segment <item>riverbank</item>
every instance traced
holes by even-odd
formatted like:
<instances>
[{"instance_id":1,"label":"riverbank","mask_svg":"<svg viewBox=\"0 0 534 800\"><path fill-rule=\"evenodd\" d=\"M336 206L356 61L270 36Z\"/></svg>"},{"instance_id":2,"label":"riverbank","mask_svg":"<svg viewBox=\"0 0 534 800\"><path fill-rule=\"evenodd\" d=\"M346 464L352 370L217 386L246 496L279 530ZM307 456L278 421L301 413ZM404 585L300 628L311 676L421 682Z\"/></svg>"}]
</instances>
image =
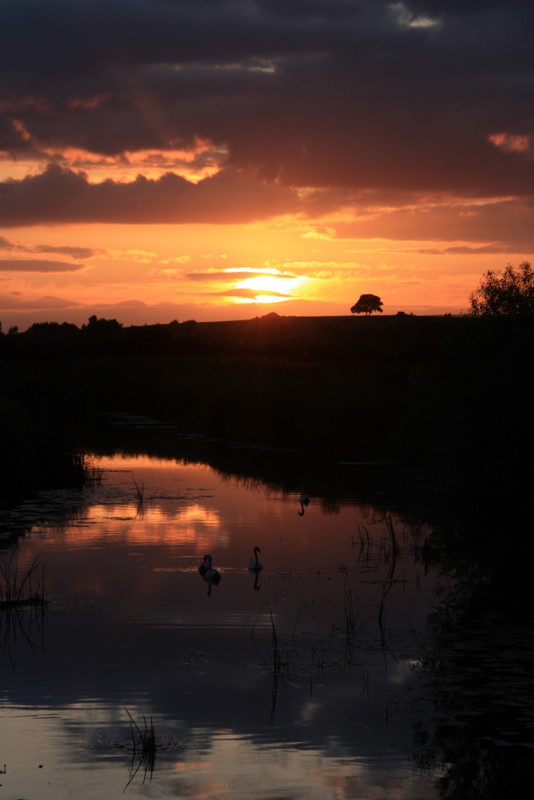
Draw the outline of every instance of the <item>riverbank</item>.
<instances>
[{"instance_id":1,"label":"riverbank","mask_svg":"<svg viewBox=\"0 0 534 800\"><path fill-rule=\"evenodd\" d=\"M0 355L4 482L27 475L29 463L48 477L54 452L74 452L84 430L109 413L146 414L173 425L184 434L195 433L248 444L292 448L350 461L389 461L433 469L447 477L482 514L484 496L511 502L516 509L526 490L525 464L530 455L530 425L527 408L532 320L504 319L388 317L384 318L286 318L273 316L237 323L187 323L126 329L102 320L82 330L52 326L0 339Z\"/></svg>"}]
</instances>

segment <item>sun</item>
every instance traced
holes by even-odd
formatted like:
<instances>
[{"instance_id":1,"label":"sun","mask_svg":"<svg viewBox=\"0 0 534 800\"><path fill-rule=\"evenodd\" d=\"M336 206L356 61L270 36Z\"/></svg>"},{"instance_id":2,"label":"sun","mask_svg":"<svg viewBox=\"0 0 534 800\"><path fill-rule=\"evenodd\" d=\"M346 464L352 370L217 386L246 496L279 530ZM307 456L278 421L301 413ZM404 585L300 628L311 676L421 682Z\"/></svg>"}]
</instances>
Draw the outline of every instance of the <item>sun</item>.
<instances>
[{"instance_id":1,"label":"sun","mask_svg":"<svg viewBox=\"0 0 534 800\"><path fill-rule=\"evenodd\" d=\"M282 302L285 300L292 299L297 291L305 284L308 279L303 276L288 275L275 270L262 270L256 275L245 278L236 284L236 289L247 289L252 293L254 302L263 303L271 303Z\"/></svg>"}]
</instances>

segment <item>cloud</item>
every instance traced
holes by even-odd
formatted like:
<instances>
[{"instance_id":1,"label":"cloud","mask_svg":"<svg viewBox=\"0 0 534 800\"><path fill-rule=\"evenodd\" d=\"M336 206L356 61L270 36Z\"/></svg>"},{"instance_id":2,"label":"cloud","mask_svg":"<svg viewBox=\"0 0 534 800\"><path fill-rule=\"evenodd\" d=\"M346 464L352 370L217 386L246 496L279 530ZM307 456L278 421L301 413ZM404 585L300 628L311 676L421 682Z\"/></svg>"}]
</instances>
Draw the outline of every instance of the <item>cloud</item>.
<instances>
[{"instance_id":1,"label":"cloud","mask_svg":"<svg viewBox=\"0 0 534 800\"><path fill-rule=\"evenodd\" d=\"M247 278L256 277L262 273L254 270L234 272L223 270L222 271L202 272L191 272L186 274L185 277L189 280L197 282L204 282L223 281L227 282L231 280L243 280Z\"/></svg>"},{"instance_id":2,"label":"cloud","mask_svg":"<svg viewBox=\"0 0 534 800\"><path fill-rule=\"evenodd\" d=\"M243 288L233 288L228 290L212 293L212 294L219 297L232 297L248 299L252 300L259 296L278 298L288 298L292 296L286 294L270 290L263 290Z\"/></svg>"},{"instance_id":3,"label":"cloud","mask_svg":"<svg viewBox=\"0 0 534 800\"><path fill-rule=\"evenodd\" d=\"M48 312L56 310L60 311L80 307L80 303L52 296L47 296L31 299L21 299L16 295L0 295L0 311L39 311L43 310Z\"/></svg>"},{"instance_id":4,"label":"cloud","mask_svg":"<svg viewBox=\"0 0 534 800\"><path fill-rule=\"evenodd\" d=\"M196 184L170 173L154 181L140 176L130 183L119 183L109 180L96 184L90 183L86 174L51 164L40 174L28 176L20 180L9 179L0 184L0 218L4 227L57 223L99 222L104 223L226 223L249 222L287 212L295 206L295 194L290 189L258 182L245 172L225 170Z\"/></svg>"},{"instance_id":5,"label":"cloud","mask_svg":"<svg viewBox=\"0 0 534 800\"><path fill-rule=\"evenodd\" d=\"M293 273L285 272L282 273L277 270L253 269L248 270L243 268L233 269L228 269L219 271L197 272L192 272L188 273L184 276L187 280L202 282L225 281L241 281L252 278L259 278L272 276L282 280L285 279L291 280L297 276Z\"/></svg>"},{"instance_id":6,"label":"cloud","mask_svg":"<svg viewBox=\"0 0 534 800\"><path fill-rule=\"evenodd\" d=\"M353 218L333 224L338 238L357 239L387 238L396 241L411 241L463 242L465 246L501 248L506 252L531 253L534 249L534 230L532 224L532 209L530 199L524 197L503 199L485 202L473 199L441 198L433 199L427 196L419 199L412 197L410 201L396 207L385 207L368 205L359 209L360 215L355 213Z\"/></svg>"},{"instance_id":7,"label":"cloud","mask_svg":"<svg viewBox=\"0 0 534 800\"><path fill-rule=\"evenodd\" d=\"M143 309L149 306L143 301L132 299L131 300L121 301L116 303L116 307L120 309Z\"/></svg>"},{"instance_id":8,"label":"cloud","mask_svg":"<svg viewBox=\"0 0 534 800\"><path fill-rule=\"evenodd\" d=\"M85 266L81 264L70 264L66 262L49 260L27 259L0 259L0 272L37 272L41 273L56 272L71 272L80 270Z\"/></svg>"},{"instance_id":9,"label":"cloud","mask_svg":"<svg viewBox=\"0 0 534 800\"><path fill-rule=\"evenodd\" d=\"M68 246L36 245L33 249L34 252L39 253L54 253L68 255L76 259L86 259L102 251L98 249L85 247Z\"/></svg>"},{"instance_id":10,"label":"cloud","mask_svg":"<svg viewBox=\"0 0 534 800\"><path fill-rule=\"evenodd\" d=\"M414 251L422 254L437 255L449 254L460 255L502 254L509 253L514 253L517 251L510 246L489 245L487 246L474 247L466 246L461 246L438 248L421 248Z\"/></svg>"},{"instance_id":11,"label":"cloud","mask_svg":"<svg viewBox=\"0 0 534 800\"><path fill-rule=\"evenodd\" d=\"M29 253L45 253L50 254L54 253L71 256L76 259L86 259L103 252L101 249L75 246L47 245L32 245L28 246L9 240L4 237L0 236L0 250L13 251Z\"/></svg>"},{"instance_id":12,"label":"cloud","mask_svg":"<svg viewBox=\"0 0 534 800\"><path fill-rule=\"evenodd\" d=\"M333 187L453 193L467 197L531 194L534 176L530 145L534 124L530 109L533 74L530 35L534 22L534 10L530 1L463 3L446 0L362 0L254 1L179 0L175 2L135 0L125 16L123 0L90 0L82 5L68 0L7 0L2 5L3 44L0 53L4 89L0 103L0 147L6 159L61 160L70 148L110 158L176 148L195 152L196 140L211 142L215 152L227 153L227 166L254 177L239 186L235 172L228 172L219 184L204 183L198 194L169 176L160 183L92 186L73 174L56 177L55 188L67 199L63 206L52 193L50 212L37 199L25 215L18 199L11 215L3 202L0 211L12 226L18 220L103 220L106 212L123 221L242 220L285 212L291 196L280 187ZM20 194L32 196L41 178L19 186Z\"/></svg>"}]
</instances>

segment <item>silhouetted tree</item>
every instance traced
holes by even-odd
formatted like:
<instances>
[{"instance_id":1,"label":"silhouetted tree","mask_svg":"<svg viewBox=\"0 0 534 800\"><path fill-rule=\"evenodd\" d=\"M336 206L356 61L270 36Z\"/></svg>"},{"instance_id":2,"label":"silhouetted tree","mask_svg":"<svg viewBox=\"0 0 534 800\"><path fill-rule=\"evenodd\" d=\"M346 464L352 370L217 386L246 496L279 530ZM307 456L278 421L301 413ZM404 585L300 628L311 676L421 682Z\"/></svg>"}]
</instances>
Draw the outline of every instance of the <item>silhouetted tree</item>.
<instances>
[{"instance_id":1,"label":"silhouetted tree","mask_svg":"<svg viewBox=\"0 0 534 800\"><path fill-rule=\"evenodd\" d=\"M98 319L95 314L88 319L88 324L82 326L82 330L86 330L90 332L117 332L122 328L122 324L115 319L108 319L102 318Z\"/></svg>"},{"instance_id":2,"label":"silhouetted tree","mask_svg":"<svg viewBox=\"0 0 534 800\"><path fill-rule=\"evenodd\" d=\"M44 340L61 340L62 338L73 337L79 333L79 329L75 324L65 322L61 323L55 322L42 322L32 324L26 333L28 337Z\"/></svg>"},{"instance_id":3,"label":"silhouetted tree","mask_svg":"<svg viewBox=\"0 0 534 800\"><path fill-rule=\"evenodd\" d=\"M529 262L525 261L516 268L509 264L503 271L488 271L484 274L479 287L470 296L470 314L474 316L506 315L511 316L522 316L534 314L534 273Z\"/></svg>"},{"instance_id":4,"label":"silhouetted tree","mask_svg":"<svg viewBox=\"0 0 534 800\"><path fill-rule=\"evenodd\" d=\"M371 294L362 294L356 304L351 307L351 313L355 314L359 314L363 313L369 315L376 311L382 313L383 309L382 308L383 303L378 296Z\"/></svg>"}]
</instances>

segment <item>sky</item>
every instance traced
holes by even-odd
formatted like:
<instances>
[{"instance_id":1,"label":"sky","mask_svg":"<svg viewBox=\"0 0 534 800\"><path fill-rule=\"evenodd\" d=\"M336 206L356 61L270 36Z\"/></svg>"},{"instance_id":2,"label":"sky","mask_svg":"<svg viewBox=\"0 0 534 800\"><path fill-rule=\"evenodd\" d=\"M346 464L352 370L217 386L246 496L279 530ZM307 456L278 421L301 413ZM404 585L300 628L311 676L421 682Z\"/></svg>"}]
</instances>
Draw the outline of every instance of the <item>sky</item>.
<instances>
[{"instance_id":1,"label":"sky","mask_svg":"<svg viewBox=\"0 0 534 800\"><path fill-rule=\"evenodd\" d=\"M405 0L28 0L0 0L0 320L3 330L45 321L84 323L94 314L128 325L250 318L274 312L283 315L346 315L362 293L379 295L385 313L444 314L464 311L484 272L531 259L534 251L534 61L531 38L534 23L532 0Z\"/></svg>"}]
</instances>

